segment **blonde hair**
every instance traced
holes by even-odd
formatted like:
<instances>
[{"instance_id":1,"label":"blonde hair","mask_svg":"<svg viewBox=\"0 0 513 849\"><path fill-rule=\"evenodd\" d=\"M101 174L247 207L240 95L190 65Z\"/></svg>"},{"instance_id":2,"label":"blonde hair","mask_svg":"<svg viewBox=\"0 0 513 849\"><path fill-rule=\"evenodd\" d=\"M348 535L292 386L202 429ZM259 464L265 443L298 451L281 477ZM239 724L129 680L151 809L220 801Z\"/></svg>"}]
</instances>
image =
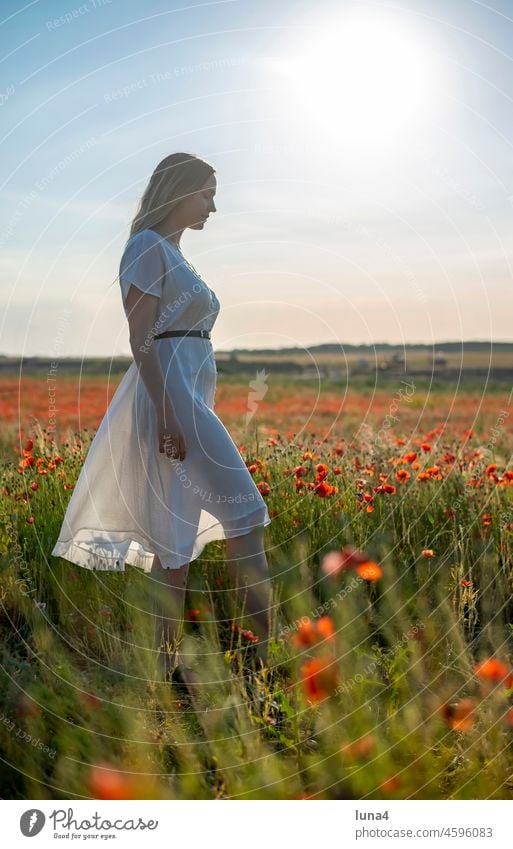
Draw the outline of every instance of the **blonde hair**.
<instances>
[{"instance_id":1,"label":"blonde hair","mask_svg":"<svg viewBox=\"0 0 513 849\"><path fill-rule=\"evenodd\" d=\"M159 224L183 199L200 190L211 175L215 173L215 169L207 162L194 154L178 152L165 157L156 167L141 198L137 212L131 224L128 240L139 231ZM113 282L119 281L118 276Z\"/></svg>"}]
</instances>

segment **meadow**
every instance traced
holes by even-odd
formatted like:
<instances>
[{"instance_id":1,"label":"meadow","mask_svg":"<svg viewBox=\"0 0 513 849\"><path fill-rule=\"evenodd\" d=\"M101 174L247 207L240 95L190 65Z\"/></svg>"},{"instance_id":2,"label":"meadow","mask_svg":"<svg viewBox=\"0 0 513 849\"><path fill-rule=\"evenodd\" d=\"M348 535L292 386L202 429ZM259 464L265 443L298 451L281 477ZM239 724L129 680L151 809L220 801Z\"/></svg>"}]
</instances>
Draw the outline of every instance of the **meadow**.
<instances>
[{"instance_id":1,"label":"meadow","mask_svg":"<svg viewBox=\"0 0 513 849\"><path fill-rule=\"evenodd\" d=\"M273 518L265 537L273 588L273 637L266 668L254 663L255 634L243 613L230 620L233 589L227 582L223 542L211 543L190 567L181 649L203 682L194 694L158 678L145 576L130 566L124 574L89 572L50 555L68 499L96 429L120 378L59 376L55 433L48 431L48 388L44 377L3 377L0 384L2 468L0 530L0 625L2 636L0 731L3 798L30 799L505 799L513 796L513 419L509 387L482 390L402 381L379 387L273 378L248 419L249 381L232 378L218 382L215 411L231 432Z\"/></svg>"}]
</instances>

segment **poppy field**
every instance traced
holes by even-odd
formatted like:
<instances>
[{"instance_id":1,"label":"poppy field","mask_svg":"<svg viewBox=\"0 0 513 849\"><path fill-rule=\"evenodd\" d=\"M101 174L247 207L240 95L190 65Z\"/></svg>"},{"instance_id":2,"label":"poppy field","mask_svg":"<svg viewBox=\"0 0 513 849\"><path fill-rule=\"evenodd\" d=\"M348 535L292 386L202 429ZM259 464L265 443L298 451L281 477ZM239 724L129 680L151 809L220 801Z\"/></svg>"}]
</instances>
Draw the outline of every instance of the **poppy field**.
<instances>
[{"instance_id":1,"label":"poppy field","mask_svg":"<svg viewBox=\"0 0 513 849\"><path fill-rule=\"evenodd\" d=\"M219 381L214 410L229 429L273 519L264 534L273 588L272 634L266 666L256 664L255 647L260 637L243 613L230 617L233 590L227 578L224 542L210 543L190 568L180 648L202 683L192 691L160 679L153 646L148 577L132 566L124 573L92 572L50 555L71 493L90 444L117 384L112 378L59 378L55 432L48 425L48 392L44 378L1 378L0 395L3 423L0 534L0 624L2 639L0 739L3 799L507 799L513 796L513 420L509 389L488 391L421 385L406 380L386 387L317 385L272 378L256 404L246 381Z\"/></svg>"}]
</instances>

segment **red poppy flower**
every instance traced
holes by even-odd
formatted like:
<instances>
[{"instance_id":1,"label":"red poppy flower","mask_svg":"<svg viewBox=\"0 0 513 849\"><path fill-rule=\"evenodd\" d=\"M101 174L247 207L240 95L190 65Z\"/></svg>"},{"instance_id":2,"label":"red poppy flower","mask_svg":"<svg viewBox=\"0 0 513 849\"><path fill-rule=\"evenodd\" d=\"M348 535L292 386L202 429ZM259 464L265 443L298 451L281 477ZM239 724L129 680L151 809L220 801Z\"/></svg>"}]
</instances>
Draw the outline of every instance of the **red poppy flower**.
<instances>
[{"instance_id":1,"label":"red poppy flower","mask_svg":"<svg viewBox=\"0 0 513 849\"><path fill-rule=\"evenodd\" d=\"M356 569L357 574L364 580L371 582L375 581L382 577L383 571L379 564L372 561L368 561L357 566Z\"/></svg>"},{"instance_id":2,"label":"red poppy flower","mask_svg":"<svg viewBox=\"0 0 513 849\"><path fill-rule=\"evenodd\" d=\"M398 790L400 786L400 781L398 777L394 775L386 779L380 784L380 788L383 792L388 793L392 793Z\"/></svg>"},{"instance_id":3,"label":"red poppy flower","mask_svg":"<svg viewBox=\"0 0 513 849\"><path fill-rule=\"evenodd\" d=\"M96 764L91 767L88 777L88 785L89 791L94 798L107 800L122 799L127 800L141 798L140 787L142 783L141 779L136 776L121 772L112 764L103 761Z\"/></svg>"},{"instance_id":4,"label":"red poppy flower","mask_svg":"<svg viewBox=\"0 0 513 849\"><path fill-rule=\"evenodd\" d=\"M351 545L346 545L339 551L334 550L328 553L323 559L321 568L325 575L334 576L369 560L368 556Z\"/></svg>"},{"instance_id":5,"label":"red poppy flower","mask_svg":"<svg viewBox=\"0 0 513 849\"><path fill-rule=\"evenodd\" d=\"M454 704L445 704L440 707L439 711L443 719L453 730L466 731L472 730L474 723L475 702L471 699L464 699Z\"/></svg>"},{"instance_id":6,"label":"red poppy flower","mask_svg":"<svg viewBox=\"0 0 513 849\"><path fill-rule=\"evenodd\" d=\"M187 612L186 617L188 621L197 622L199 619L201 614L201 610L199 609L188 609Z\"/></svg>"},{"instance_id":7,"label":"red poppy flower","mask_svg":"<svg viewBox=\"0 0 513 849\"><path fill-rule=\"evenodd\" d=\"M339 678L336 663L330 656L326 658L314 658L305 662L300 669L300 678L302 683L303 691L307 699L314 703L318 703L333 695L337 687Z\"/></svg>"},{"instance_id":8,"label":"red poppy flower","mask_svg":"<svg viewBox=\"0 0 513 849\"><path fill-rule=\"evenodd\" d=\"M298 649L307 648L314 646L323 641L333 642L336 639L334 622L330 616L324 616L314 622L308 618L300 620L296 634L292 635L291 640L293 646Z\"/></svg>"},{"instance_id":9,"label":"red poppy flower","mask_svg":"<svg viewBox=\"0 0 513 849\"><path fill-rule=\"evenodd\" d=\"M474 670L475 675L480 679L482 683L489 684L494 686L502 682L507 689L513 685L513 675L509 667L497 658L488 658L475 665Z\"/></svg>"},{"instance_id":10,"label":"red poppy flower","mask_svg":"<svg viewBox=\"0 0 513 849\"><path fill-rule=\"evenodd\" d=\"M366 758L371 756L375 750L376 744L374 737L370 734L367 734L359 740L352 743L343 744L339 749L345 760L352 761L361 758Z\"/></svg>"},{"instance_id":11,"label":"red poppy flower","mask_svg":"<svg viewBox=\"0 0 513 849\"><path fill-rule=\"evenodd\" d=\"M102 699L93 692L89 692L80 692L79 697L83 704L92 709L99 709L102 704Z\"/></svg>"},{"instance_id":12,"label":"red poppy flower","mask_svg":"<svg viewBox=\"0 0 513 849\"><path fill-rule=\"evenodd\" d=\"M338 491L337 487L331 486L323 481L314 486L315 494L320 497L328 497L334 494Z\"/></svg>"}]
</instances>

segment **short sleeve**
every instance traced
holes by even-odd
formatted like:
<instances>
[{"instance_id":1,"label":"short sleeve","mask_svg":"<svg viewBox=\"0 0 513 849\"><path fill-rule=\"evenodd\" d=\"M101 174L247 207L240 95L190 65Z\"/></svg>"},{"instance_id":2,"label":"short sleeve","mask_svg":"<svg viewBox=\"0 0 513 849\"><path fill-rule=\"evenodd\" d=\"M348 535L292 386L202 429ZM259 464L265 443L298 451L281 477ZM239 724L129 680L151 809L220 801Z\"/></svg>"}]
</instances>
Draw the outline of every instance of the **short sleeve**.
<instances>
[{"instance_id":1,"label":"short sleeve","mask_svg":"<svg viewBox=\"0 0 513 849\"><path fill-rule=\"evenodd\" d=\"M126 300L130 285L134 285L143 292L160 298L166 273L166 266L164 253L160 237L155 233L149 230L142 230L137 233L128 241L120 262L119 277L122 293L123 304Z\"/></svg>"}]
</instances>

